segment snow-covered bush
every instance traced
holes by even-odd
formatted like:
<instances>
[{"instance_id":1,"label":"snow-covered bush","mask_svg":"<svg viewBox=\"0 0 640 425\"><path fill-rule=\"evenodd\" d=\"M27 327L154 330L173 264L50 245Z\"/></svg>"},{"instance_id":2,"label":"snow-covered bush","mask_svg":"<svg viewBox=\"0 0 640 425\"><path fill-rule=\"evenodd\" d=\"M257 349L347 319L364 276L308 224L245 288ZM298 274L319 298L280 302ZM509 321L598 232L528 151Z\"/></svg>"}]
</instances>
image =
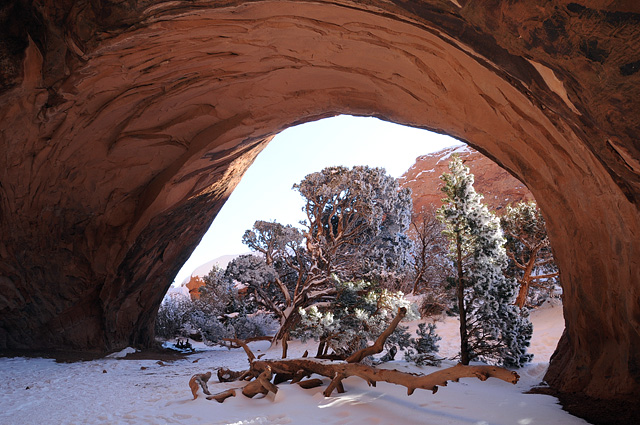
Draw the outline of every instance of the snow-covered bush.
<instances>
[{"instance_id":1,"label":"snow-covered bush","mask_svg":"<svg viewBox=\"0 0 640 425\"><path fill-rule=\"evenodd\" d=\"M361 281L357 282L338 282L336 299L332 302L325 305L314 305L306 309L300 309L301 320L293 335L305 341L312 338L320 342L318 355L327 355L330 349L339 356L345 357L362 348L375 339L387 328L401 307L407 308L407 319L411 320L417 317L416 309L404 296L401 292L393 292L379 287L369 282ZM387 340L385 346L388 350L392 345L404 349L410 344L410 337L406 327L399 325L394 332Z\"/></svg>"},{"instance_id":2,"label":"snow-covered bush","mask_svg":"<svg viewBox=\"0 0 640 425\"><path fill-rule=\"evenodd\" d=\"M201 338L205 344L210 345L220 344L224 338L239 338L244 339L259 336L272 335L277 323L270 314L263 312L247 314L247 310L255 310L256 305L248 305L239 299L238 292L234 285L220 269L214 268L208 275L204 277L205 285L199 289L200 297L194 300L184 297L168 297L160 308L156 321L156 336L166 339L177 337Z\"/></svg>"},{"instance_id":3,"label":"snow-covered bush","mask_svg":"<svg viewBox=\"0 0 640 425\"><path fill-rule=\"evenodd\" d=\"M454 299L451 293L451 288L442 285L436 290L427 292L420 297L419 308L420 315L424 318L438 316L444 313L452 314L451 313L455 306Z\"/></svg>"},{"instance_id":4,"label":"snow-covered bush","mask_svg":"<svg viewBox=\"0 0 640 425\"><path fill-rule=\"evenodd\" d=\"M184 326L188 322L193 309L193 303L189 298L183 297L168 297L160 306L156 319L155 330L156 336L161 338L168 339L178 336L182 336L182 330Z\"/></svg>"},{"instance_id":5,"label":"snow-covered bush","mask_svg":"<svg viewBox=\"0 0 640 425\"><path fill-rule=\"evenodd\" d=\"M199 288L199 298L194 300L197 308L206 312L211 315L220 316L227 314L231 314L243 310L244 304L240 302L237 289L231 280L225 275L225 271L215 266L207 275L202 278L205 284Z\"/></svg>"},{"instance_id":6,"label":"snow-covered bush","mask_svg":"<svg viewBox=\"0 0 640 425\"><path fill-rule=\"evenodd\" d=\"M274 319L273 315L265 312L259 312L249 315L239 315L229 320L229 325L233 328L234 336L235 338L244 339L272 335L276 332L279 326L279 322Z\"/></svg>"},{"instance_id":7,"label":"snow-covered bush","mask_svg":"<svg viewBox=\"0 0 640 425\"><path fill-rule=\"evenodd\" d=\"M416 332L418 337L418 338L411 338L411 344L405 351L405 355L404 357L406 361L413 362L418 365L428 365L439 366L441 361L442 360L434 355L439 349L437 343L442 338L435 333L436 326L432 323L420 323Z\"/></svg>"},{"instance_id":8,"label":"snow-covered bush","mask_svg":"<svg viewBox=\"0 0 640 425\"><path fill-rule=\"evenodd\" d=\"M185 330L189 333L199 333L203 341L207 345L214 345L222 343L223 338L228 338L233 337L234 333L233 327L229 324L223 323L218 317L208 314L201 310L195 310L190 316L189 320L185 325Z\"/></svg>"}]
</instances>

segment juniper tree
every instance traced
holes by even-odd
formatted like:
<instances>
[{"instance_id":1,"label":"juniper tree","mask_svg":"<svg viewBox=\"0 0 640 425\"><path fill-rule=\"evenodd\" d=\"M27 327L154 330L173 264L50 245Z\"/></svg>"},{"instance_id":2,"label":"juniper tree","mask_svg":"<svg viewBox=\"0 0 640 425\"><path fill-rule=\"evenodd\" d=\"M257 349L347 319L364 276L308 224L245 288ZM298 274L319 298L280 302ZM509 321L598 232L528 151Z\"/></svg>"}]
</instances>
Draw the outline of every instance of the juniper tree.
<instances>
[{"instance_id":1,"label":"juniper tree","mask_svg":"<svg viewBox=\"0 0 640 425\"><path fill-rule=\"evenodd\" d=\"M447 279L451 272L451 262L447 255L448 247L448 239L442 234L443 224L438 220L436 208L422 208L420 212L413 215L409 234L415 242L412 252L412 271L411 275L412 285L411 293L424 293L421 309L423 315L437 314L450 309L451 297Z\"/></svg>"},{"instance_id":2,"label":"juniper tree","mask_svg":"<svg viewBox=\"0 0 640 425\"><path fill-rule=\"evenodd\" d=\"M439 217L445 225L444 233L450 241L450 249L455 266L456 274L453 278L455 282L460 319L461 361L465 365L475 358L490 362L512 366L520 366L533 357L525 352L532 334L532 326L526 314L520 315L520 309L513 304L516 286L514 280L506 278L503 271L507 264L507 258L504 246L505 241L497 219L481 201L482 197L473 188L474 177L458 157L454 156L449 165L450 173L444 173L441 177L444 183L442 190L446 196L439 211Z\"/></svg>"},{"instance_id":3,"label":"juniper tree","mask_svg":"<svg viewBox=\"0 0 640 425\"><path fill-rule=\"evenodd\" d=\"M368 279L377 285L401 280L409 264L409 253L411 242L407 235L410 219L411 203L410 190L399 188L397 180L387 175L384 169L358 166L351 169L343 167L328 167L321 171L307 175L300 183L292 186L305 198L303 230L273 222L258 221L244 235L243 242L253 250L265 256L262 261L245 259L236 261L233 266L246 268L246 274L239 269L231 273L250 288L261 302L279 317L281 326L273 341L283 339L297 320L299 311L317 302L330 301L335 294L338 280Z\"/></svg>"},{"instance_id":4,"label":"juniper tree","mask_svg":"<svg viewBox=\"0 0 640 425\"><path fill-rule=\"evenodd\" d=\"M519 284L519 290L514 304L520 307L524 307L532 287L550 292L553 288L558 274L558 270L554 260L547 234L545 222L540 210L534 202L527 203L521 202L512 207L508 206L505 214L499 219L506 238L506 248L509 259L509 266L506 274L515 278Z\"/></svg>"},{"instance_id":5,"label":"juniper tree","mask_svg":"<svg viewBox=\"0 0 640 425\"><path fill-rule=\"evenodd\" d=\"M334 286L328 276L311 269L312 260L305 248L302 234L299 229L274 222L256 221L252 229L245 232L243 242L255 252L261 253L264 257L248 256L233 263L234 269L228 269L229 274L247 285L251 293L255 294L257 301L276 314L280 322L280 327L274 338L274 342L284 338L298 319L299 309L333 296L335 292ZM259 269L263 272L256 274Z\"/></svg>"},{"instance_id":6,"label":"juniper tree","mask_svg":"<svg viewBox=\"0 0 640 425\"><path fill-rule=\"evenodd\" d=\"M225 271L220 268L215 264L207 275L203 276L204 285L198 287L199 297L193 300L195 307L210 315L218 316L239 311L242 307L238 301L237 289L233 285L224 275Z\"/></svg>"},{"instance_id":7,"label":"juniper tree","mask_svg":"<svg viewBox=\"0 0 640 425\"><path fill-rule=\"evenodd\" d=\"M355 280L362 279L379 283L392 282L401 279L409 266L409 254L412 243L407 235L410 223L412 204L410 190L400 188L396 179L386 174L385 169L356 166L351 169L344 167L329 167L309 175L294 187L305 200L304 211L306 215L303 232L307 249L313 262L313 269L327 276L335 275L344 280Z\"/></svg>"}]
</instances>

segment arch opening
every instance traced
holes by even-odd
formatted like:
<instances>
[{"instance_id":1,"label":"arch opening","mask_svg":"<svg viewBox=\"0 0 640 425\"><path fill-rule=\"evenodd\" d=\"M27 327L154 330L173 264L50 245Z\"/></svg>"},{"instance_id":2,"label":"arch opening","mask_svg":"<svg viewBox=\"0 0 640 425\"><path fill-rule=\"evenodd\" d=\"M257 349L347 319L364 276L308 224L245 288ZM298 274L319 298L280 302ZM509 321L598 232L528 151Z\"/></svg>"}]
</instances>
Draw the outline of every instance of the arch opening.
<instances>
[{"instance_id":1,"label":"arch opening","mask_svg":"<svg viewBox=\"0 0 640 425\"><path fill-rule=\"evenodd\" d=\"M186 283L191 273L197 268L200 276L209 272L212 265L211 261L222 256L222 265L231 256L248 253L248 247L241 242L243 233L252 227L256 220L276 221L285 225L299 226L299 222L304 219L302 197L292 189L293 183L298 183L308 174L319 171L328 166L344 166L349 168L356 165L385 168L388 174L399 179L415 162L418 156L438 151L451 146L462 146L461 142L449 137L418 129L393 124L369 117L342 116L327 118L289 128L278 134L260 154L249 168L199 244L174 280L174 286Z\"/></svg>"},{"instance_id":2,"label":"arch opening","mask_svg":"<svg viewBox=\"0 0 640 425\"><path fill-rule=\"evenodd\" d=\"M550 236L562 273L567 328L546 378L555 388L608 398L637 394L640 386L640 307L638 226L636 152L623 136L608 139L609 147L594 149L592 137L602 140L604 131L590 123L593 104L581 103L564 83L582 84L568 78L559 60L554 69L519 51L498 28L493 38L484 33L471 40L456 31L475 29L473 11L427 8L420 10L379 3L261 2L201 7L159 5L138 12L142 23L92 39L81 59L68 64L68 75L45 88L50 57L32 40L26 50L21 84L2 94L2 130L11 144L2 162L2 235L0 270L4 294L0 346L16 348L59 347L106 349L151 342L153 318L165 290L251 162L274 134L292 125L342 113L367 116L450 134L486 154L528 186L547 215ZM612 160L616 153L629 159L626 168Z\"/></svg>"}]
</instances>

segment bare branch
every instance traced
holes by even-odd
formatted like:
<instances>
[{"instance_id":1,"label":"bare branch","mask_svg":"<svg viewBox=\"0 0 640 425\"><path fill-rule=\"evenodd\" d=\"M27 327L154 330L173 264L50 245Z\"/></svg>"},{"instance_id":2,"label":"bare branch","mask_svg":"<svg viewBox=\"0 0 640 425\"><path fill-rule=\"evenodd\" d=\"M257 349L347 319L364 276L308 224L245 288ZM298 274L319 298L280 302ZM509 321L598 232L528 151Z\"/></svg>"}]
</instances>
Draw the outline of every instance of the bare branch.
<instances>
[{"instance_id":1,"label":"bare branch","mask_svg":"<svg viewBox=\"0 0 640 425\"><path fill-rule=\"evenodd\" d=\"M242 347L247 355L248 359L250 363L254 361L256 357L255 356L245 341L235 338L224 338L223 341L228 341L236 344L237 345Z\"/></svg>"},{"instance_id":2,"label":"bare branch","mask_svg":"<svg viewBox=\"0 0 640 425\"><path fill-rule=\"evenodd\" d=\"M546 274L542 275L532 276L529 278L533 281L536 280L554 278L552 277L556 277L560 274L558 272L555 272L553 273Z\"/></svg>"},{"instance_id":3,"label":"bare branch","mask_svg":"<svg viewBox=\"0 0 640 425\"><path fill-rule=\"evenodd\" d=\"M515 257L513 253L509 252L507 252L508 257L513 261L517 268L521 269L522 270L526 270L527 267L521 264Z\"/></svg>"},{"instance_id":4,"label":"bare branch","mask_svg":"<svg viewBox=\"0 0 640 425\"><path fill-rule=\"evenodd\" d=\"M215 400L219 403L221 403L225 400L230 397L235 397L236 395L235 389L228 389L228 390L212 395L205 397L209 400Z\"/></svg>"},{"instance_id":5,"label":"bare branch","mask_svg":"<svg viewBox=\"0 0 640 425\"><path fill-rule=\"evenodd\" d=\"M346 359L346 363L358 363L368 356L382 352L386 340L394 331L401 320L405 317L407 311L405 307L400 307L397 315L381 335L377 339L373 345L357 351Z\"/></svg>"}]
</instances>

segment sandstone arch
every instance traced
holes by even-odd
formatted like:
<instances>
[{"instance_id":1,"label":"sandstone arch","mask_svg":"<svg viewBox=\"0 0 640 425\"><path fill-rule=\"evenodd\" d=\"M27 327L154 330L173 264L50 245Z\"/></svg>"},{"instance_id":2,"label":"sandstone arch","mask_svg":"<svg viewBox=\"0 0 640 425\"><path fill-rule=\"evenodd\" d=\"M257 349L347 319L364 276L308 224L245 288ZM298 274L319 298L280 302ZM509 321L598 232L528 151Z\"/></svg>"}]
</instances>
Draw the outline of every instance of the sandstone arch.
<instances>
[{"instance_id":1,"label":"sandstone arch","mask_svg":"<svg viewBox=\"0 0 640 425\"><path fill-rule=\"evenodd\" d=\"M637 143L640 90L640 16L625 2L598 1L589 9L571 2L443 1L183 1L24 1L15 0L0 9L2 84L0 99L0 348L69 348L103 350L150 343L154 314L166 288L251 161L272 136L287 126L336 114L373 115L399 123L446 132L482 150L528 185L544 210L565 286L565 313L567 328L546 377L555 388L613 399L640 393L640 149Z\"/></svg>"}]
</instances>

